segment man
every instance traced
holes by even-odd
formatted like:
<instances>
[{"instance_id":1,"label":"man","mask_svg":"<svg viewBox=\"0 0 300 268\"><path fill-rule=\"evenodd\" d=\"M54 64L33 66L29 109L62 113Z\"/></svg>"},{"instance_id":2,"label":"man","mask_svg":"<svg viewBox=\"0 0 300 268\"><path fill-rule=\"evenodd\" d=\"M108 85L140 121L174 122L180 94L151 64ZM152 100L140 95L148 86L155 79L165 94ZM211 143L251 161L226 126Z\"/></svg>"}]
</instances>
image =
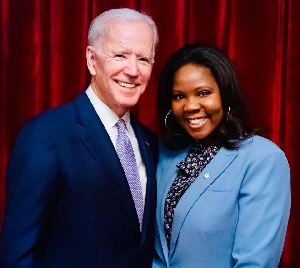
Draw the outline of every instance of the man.
<instances>
[{"instance_id":1,"label":"man","mask_svg":"<svg viewBox=\"0 0 300 268\"><path fill-rule=\"evenodd\" d=\"M137 121L128 110L138 102L140 95L144 92L150 78L158 36L155 24L149 17L136 11L128 9L115 9L103 13L94 20L90 27L86 53L87 65L92 77L90 87L76 98L73 102L45 112L35 118L24 127L14 149L7 171L6 186L7 186L6 209L1 241L3 267L124 267L151 267L154 247L153 243L156 196L155 174L157 158L157 140L155 135Z\"/></svg>"}]
</instances>

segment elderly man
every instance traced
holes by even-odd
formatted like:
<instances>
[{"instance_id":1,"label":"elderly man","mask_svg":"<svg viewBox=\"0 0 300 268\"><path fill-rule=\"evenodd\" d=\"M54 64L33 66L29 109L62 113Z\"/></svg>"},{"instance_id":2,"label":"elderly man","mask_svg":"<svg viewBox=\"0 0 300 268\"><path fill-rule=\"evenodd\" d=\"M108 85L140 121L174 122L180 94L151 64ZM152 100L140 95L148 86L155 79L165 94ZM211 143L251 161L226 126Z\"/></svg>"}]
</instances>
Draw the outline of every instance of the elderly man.
<instances>
[{"instance_id":1,"label":"elderly man","mask_svg":"<svg viewBox=\"0 0 300 268\"><path fill-rule=\"evenodd\" d=\"M155 24L150 17L132 9L114 9L103 13L92 22L88 36L88 44L86 52L87 65L92 77L90 87L78 96L73 102L45 112L37 116L24 127L14 149L7 171L6 185L7 189L5 218L1 236L2 267L81 267L151 267L154 247L153 239L156 198L155 174L157 158L157 138L131 114L129 109L137 103L141 95L145 90L150 78L158 36Z\"/></svg>"}]
</instances>

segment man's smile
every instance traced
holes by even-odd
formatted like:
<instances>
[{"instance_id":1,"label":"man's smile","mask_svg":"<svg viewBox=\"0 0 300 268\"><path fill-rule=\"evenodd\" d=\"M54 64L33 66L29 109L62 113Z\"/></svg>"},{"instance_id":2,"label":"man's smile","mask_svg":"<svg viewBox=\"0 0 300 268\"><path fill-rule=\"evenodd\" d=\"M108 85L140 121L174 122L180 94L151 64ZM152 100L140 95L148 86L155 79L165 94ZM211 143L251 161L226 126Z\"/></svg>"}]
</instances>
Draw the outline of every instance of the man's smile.
<instances>
[{"instance_id":1,"label":"man's smile","mask_svg":"<svg viewBox=\"0 0 300 268\"><path fill-rule=\"evenodd\" d=\"M128 88L133 88L139 85L137 84L124 82L116 80L115 80L117 84L118 84L123 87Z\"/></svg>"}]
</instances>

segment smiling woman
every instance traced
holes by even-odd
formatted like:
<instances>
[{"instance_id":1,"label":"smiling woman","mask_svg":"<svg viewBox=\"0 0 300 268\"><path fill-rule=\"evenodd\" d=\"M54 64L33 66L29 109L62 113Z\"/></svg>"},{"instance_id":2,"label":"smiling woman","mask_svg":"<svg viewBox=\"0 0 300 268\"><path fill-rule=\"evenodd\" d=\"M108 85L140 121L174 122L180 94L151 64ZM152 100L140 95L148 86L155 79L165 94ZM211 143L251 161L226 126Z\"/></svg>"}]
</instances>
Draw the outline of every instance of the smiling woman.
<instances>
[{"instance_id":1,"label":"smiling woman","mask_svg":"<svg viewBox=\"0 0 300 268\"><path fill-rule=\"evenodd\" d=\"M245 104L244 103L235 69L231 61L224 52L211 45L190 44L185 46L170 57L161 75L158 100L159 114L160 121L163 131L162 139L167 147L174 149L186 148L196 136L195 131L192 136L182 123L188 121L182 120L183 116L190 119L202 118L207 118L210 126L213 121L210 113L205 114L208 103L210 107L221 105L221 107L215 111L219 116L212 129L204 138L213 139L219 142L228 149L237 147L240 142L251 136L253 132L247 124ZM177 92L181 90L195 93L191 96L184 96L183 92ZM176 107L181 107L182 104L184 113L179 116L178 111ZM167 121L167 128L163 127ZM173 134L163 130L170 130ZM201 110L201 102L204 106ZM212 105L209 100L214 102Z\"/></svg>"},{"instance_id":2,"label":"smiling woman","mask_svg":"<svg viewBox=\"0 0 300 268\"><path fill-rule=\"evenodd\" d=\"M209 68L192 64L187 64L179 69L175 74L173 88L172 92L173 96L172 101L172 110L177 120L183 129L194 139L200 139L208 145L212 144L213 140L210 140L211 135L220 123L223 117L223 113L221 96L219 88Z\"/></svg>"},{"instance_id":3,"label":"smiling woman","mask_svg":"<svg viewBox=\"0 0 300 268\"><path fill-rule=\"evenodd\" d=\"M155 248L157 253L152 267L277 267L282 252L290 209L290 175L289 166L284 153L272 142L254 134L247 125L245 108L241 94L236 73L233 64L226 54L214 46L202 44L192 44L185 46L171 56L162 72L159 89L160 121L165 124L167 135L162 136L157 174L158 191L156 220L157 224Z\"/></svg>"}]
</instances>

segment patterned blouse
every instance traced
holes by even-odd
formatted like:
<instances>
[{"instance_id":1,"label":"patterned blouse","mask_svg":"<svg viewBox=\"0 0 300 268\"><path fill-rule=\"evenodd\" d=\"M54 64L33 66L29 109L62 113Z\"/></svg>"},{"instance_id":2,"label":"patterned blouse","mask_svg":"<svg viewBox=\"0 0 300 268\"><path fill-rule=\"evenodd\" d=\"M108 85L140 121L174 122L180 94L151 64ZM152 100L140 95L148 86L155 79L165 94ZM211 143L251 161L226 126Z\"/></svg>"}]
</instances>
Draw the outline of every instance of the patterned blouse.
<instances>
[{"instance_id":1,"label":"patterned blouse","mask_svg":"<svg viewBox=\"0 0 300 268\"><path fill-rule=\"evenodd\" d=\"M165 233L168 245L168 248L170 248L170 242L174 212L177 205L180 199L189 187L195 180L202 171L218 152L221 146L217 145L213 145L206 148L202 144L198 143L193 143L186 158L176 165L179 169L178 174L170 189L168 193L165 201L164 214L164 225Z\"/></svg>"}]
</instances>

